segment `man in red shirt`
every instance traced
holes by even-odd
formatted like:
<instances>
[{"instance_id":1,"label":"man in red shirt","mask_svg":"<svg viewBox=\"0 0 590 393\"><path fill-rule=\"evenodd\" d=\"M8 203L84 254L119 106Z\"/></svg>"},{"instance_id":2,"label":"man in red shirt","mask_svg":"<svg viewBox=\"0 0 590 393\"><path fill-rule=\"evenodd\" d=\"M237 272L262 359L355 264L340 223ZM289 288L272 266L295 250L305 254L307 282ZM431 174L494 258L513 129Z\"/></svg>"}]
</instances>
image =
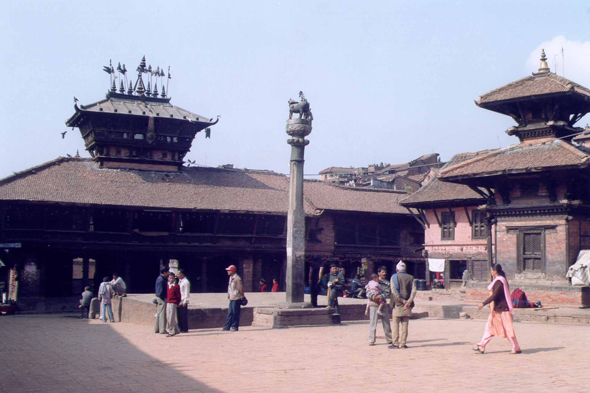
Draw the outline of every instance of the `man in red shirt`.
<instances>
[{"instance_id":1,"label":"man in red shirt","mask_svg":"<svg viewBox=\"0 0 590 393\"><path fill-rule=\"evenodd\" d=\"M278 292L279 290L279 285L277 280L276 278L274 279L273 280L272 292Z\"/></svg>"},{"instance_id":2,"label":"man in red shirt","mask_svg":"<svg viewBox=\"0 0 590 393\"><path fill-rule=\"evenodd\" d=\"M181 301L181 294L180 285L176 281L176 277L174 273L170 272L168 276L166 315L167 329L167 337L171 337L179 333L180 330L177 324L177 308Z\"/></svg>"}]
</instances>

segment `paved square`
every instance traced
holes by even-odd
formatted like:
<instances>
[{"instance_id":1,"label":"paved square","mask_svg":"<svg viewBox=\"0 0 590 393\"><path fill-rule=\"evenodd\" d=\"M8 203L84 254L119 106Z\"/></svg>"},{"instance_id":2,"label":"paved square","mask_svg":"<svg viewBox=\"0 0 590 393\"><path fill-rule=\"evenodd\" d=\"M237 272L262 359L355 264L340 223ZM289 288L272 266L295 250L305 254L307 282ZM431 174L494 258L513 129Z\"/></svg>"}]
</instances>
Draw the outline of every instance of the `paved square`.
<instances>
[{"instance_id":1,"label":"paved square","mask_svg":"<svg viewBox=\"0 0 590 393\"><path fill-rule=\"evenodd\" d=\"M235 334L212 329L198 330L173 338L153 334L150 327L124 323L113 324L75 319L73 315L0 316L0 392L350 392L375 390L429 392L587 392L590 339L587 326L523 323L514 324L524 354L509 355L508 340L495 338L489 345L487 355L477 355L470 349L483 333L484 321L444 320L415 320L410 323L409 349L388 350L378 326L378 346L368 347L368 322L351 322L338 326L273 330L245 327Z\"/></svg>"}]
</instances>

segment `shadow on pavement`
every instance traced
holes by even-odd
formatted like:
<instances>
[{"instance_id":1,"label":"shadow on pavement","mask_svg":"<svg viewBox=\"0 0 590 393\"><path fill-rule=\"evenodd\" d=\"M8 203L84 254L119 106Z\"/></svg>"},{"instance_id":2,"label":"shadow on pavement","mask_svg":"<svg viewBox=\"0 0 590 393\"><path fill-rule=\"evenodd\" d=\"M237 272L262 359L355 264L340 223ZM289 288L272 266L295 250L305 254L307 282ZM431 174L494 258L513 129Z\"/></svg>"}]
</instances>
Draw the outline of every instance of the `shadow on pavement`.
<instances>
[{"instance_id":1,"label":"shadow on pavement","mask_svg":"<svg viewBox=\"0 0 590 393\"><path fill-rule=\"evenodd\" d=\"M566 348L564 347L551 347L547 348L539 348L527 349L523 349L521 354L527 355L528 354L532 354L540 352L548 352L555 351Z\"/></svg>"},{"instance_id":2,"label":"shadow on pavement","mask_svg":"<svg viewBox=\"0 0 590 393\"><path fill-rule=\"evenodd\" d=\"M454 346L470 344L469 342L454 342L450 343L430 344L414 346L412 347L416 348L435 347L441 347ZM412 344L411 340L407 342L410 344Z\"/></svg>"},{"instance_id":3,"label":"shadow on pavement","mask_svg":"<svg viewBox=\"0 0 590 393\"><path fill-rule=\"evenodd\" d=\"M12 332L10 337L4 334L0 339L0 392L46 392L61 391L92 392L96 391L109 392L220 392L209 386L182 373L182 366L165 363L146 354L109 326L111 324L93 323L64 315L22 316L2 318L3 332ZM162 351L167 351L166 346L162 344Z\"/></svg>"}]
</instances>

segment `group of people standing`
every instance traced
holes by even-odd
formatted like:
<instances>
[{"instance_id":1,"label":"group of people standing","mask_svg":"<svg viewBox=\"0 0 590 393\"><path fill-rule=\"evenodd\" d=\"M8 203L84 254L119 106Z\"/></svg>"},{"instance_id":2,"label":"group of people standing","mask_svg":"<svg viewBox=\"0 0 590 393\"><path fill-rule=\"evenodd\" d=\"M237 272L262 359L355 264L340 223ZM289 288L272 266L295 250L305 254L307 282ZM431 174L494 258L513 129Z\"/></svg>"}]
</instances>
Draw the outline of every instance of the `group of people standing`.
<instances>
[{"instance_id":1,"label":"group of people standing","mask_svg":"<svg viewBox=\"0 0 590 393\"><path fill-rule=\"evenodd\" d=\"M400 260L396 267L396 274L392 275L390 280L387 280L387 269L383 266L379 267L377 275L372 275L372 281L366 287L368 302L366 312L370 317L369 330L369 345L375 346L377 321L381 317L384 334L390 349L398 348L403 349L407 348L408 326L417 290L416 283L413 277L406 272L406 264ZM486 346L494 336L507 338L511 346L510 354L520 354L521 350L515 334L512 317L514 313L511 300L509 285L501 264L495 264L489 269L494 281L488 286L489 296L478 307L479 311L488 304L490 308L490 314L481 340L473 348L476 353L484 354ZM335 268L330 275L330 281L336 283L331 286L336 287L343 277L339 277ZM337 299L329 298L329 305L337 307ZM390 325L391 309L393 309L393 333ZM389 299L390 305L386 304Z\"/></svg>"},{"instance_id":2,"label":"group of people standing","mask_svg":"<svg viewBox=\"0 0 590 393\"><path fill-rule=\"evenodd\" d=\"M165 267L160 270L160 274L156 280L155 287L155 292L156 298L154 302L157 306L155 325L155 333L160 334L166 334L166 337L172 337L180 333L184 333L188 332L188 307L190 295L190 282L186 277L182 269L178 270L177 274L171 272Z\"/></svg>"},{"instance_id":3,"label":"group of people standing","mask_svg":"<svg viewBox=\"0 0 590 393\"><path fill-rule=\"evenodd\" d=\"M115 322L114 319L112 309L112 299L116 296L126 296L126 285L123 279L116 273L114 273L111 280L108 276L104 277L102 282L99 287L98 294L98 300L100 304L100 319L106 324L107 316L111 322ZM90 311L90 307L93 294L90 287L86 286L81 298L79 307L81 311L81 319L88 319Z\"/></svg>"}]
</instances>

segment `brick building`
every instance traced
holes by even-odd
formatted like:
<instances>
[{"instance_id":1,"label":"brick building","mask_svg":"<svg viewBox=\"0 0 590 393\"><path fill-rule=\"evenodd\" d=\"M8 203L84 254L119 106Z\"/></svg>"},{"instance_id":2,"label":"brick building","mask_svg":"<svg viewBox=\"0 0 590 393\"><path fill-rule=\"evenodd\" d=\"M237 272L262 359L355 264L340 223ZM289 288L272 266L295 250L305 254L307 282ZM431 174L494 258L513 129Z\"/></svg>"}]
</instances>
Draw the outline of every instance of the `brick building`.
<instances>
[{"instance_id":1,"label":"brick building","mask_svg":"<svg viewBox=\"0 0 590 393\"><path fill-rule=\"evenodd\" d=\"M461 282L464 270L469 270L473 278L477 280L488 280L489 255L495 244L494 231L490 231L488 227L487 213L478 207L486 204L486 198L464 185L440 181L438 169L432 169L430 173L419 190L402 200L400 204L408 209L420 223L424 229L424 254L430 259L440 259L445 260L444 272L445 286L450 287ZM442 169L449 168L468 159L489 153L491 151L483 151L475 153L463 153L455 155Z\"/></svg>"}]
</instances>

